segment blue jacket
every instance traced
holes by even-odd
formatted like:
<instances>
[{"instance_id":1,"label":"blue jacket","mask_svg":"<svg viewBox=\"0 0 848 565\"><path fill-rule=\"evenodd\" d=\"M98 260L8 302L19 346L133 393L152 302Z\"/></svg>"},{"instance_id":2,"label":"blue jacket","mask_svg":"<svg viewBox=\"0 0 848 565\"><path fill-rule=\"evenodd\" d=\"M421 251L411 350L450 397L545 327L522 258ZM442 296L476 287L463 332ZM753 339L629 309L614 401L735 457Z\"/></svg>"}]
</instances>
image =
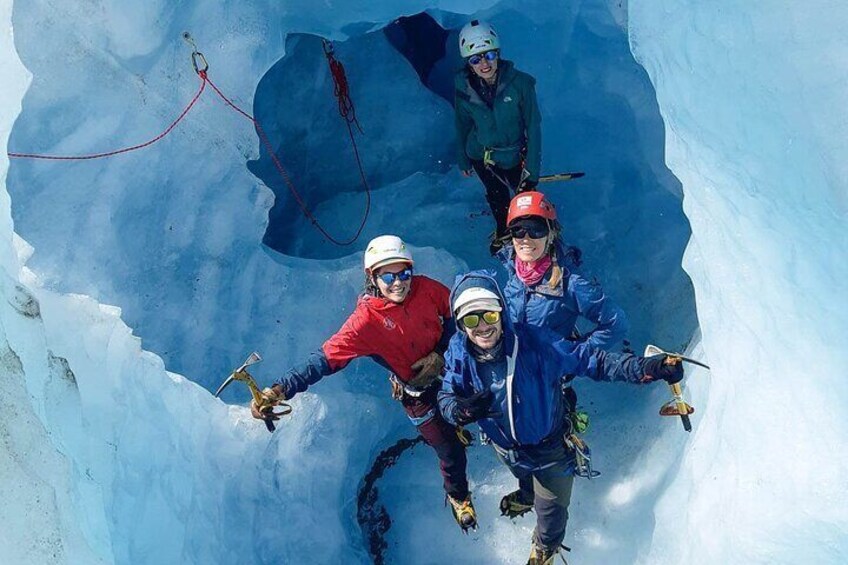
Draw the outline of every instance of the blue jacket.
<instances>
[{"instance_id":1,"label":"blue jacket","mask_svg":"<svg viewBox=\"0 0 848 565\"><path fill-rule=\"evenodd\" d=\"M487 386L481 376L481 364L497 368L493 383L489 385L494 394L489 416L478 421L481 430L497 445L504 449L516 449L537 445L562 433L564 404L561 382L565 375L585 376L600 381L624 381L639 383L644 374L642 358L627 354L606 353L586 343L574 343L547 329L512 322L506 317L502 317L504 332L504 353L507 363L479 363L470 353L468 338L464 331L457 332L451 339L446 355L446 372L439 398L440 410L447 421L455 425L453 417L457 397L468 397ZM487 273L478 271L459 277L452 293L451 304L457 291L470 285L486 287L501 294L493 277ZM492 382L491 375L486 375L485 382Z\"/></svg>"},{"instance_id":2,"label":"blue jacket","mask_svg":"<svg viewBox=\"0 0 848 565\"><path fill-rule=\"evenodd\" d=\"M624 338L629 327L625 313L606 296L598 283L591 282L572 272L566 266L565 254L560 240L555 243L559 266L563 269L562 280L555 286L550 286L551 270L534 287L528 287L517 275L515 269L515 251L511 245L507 245L497 254L508 273L508 281L503 289L511 320L516 322L549 329L569 339L576 326L578 318L582 317L595 324L596 328L580 340L595 347L610 349Z\"/></svg>"}]
</instances>

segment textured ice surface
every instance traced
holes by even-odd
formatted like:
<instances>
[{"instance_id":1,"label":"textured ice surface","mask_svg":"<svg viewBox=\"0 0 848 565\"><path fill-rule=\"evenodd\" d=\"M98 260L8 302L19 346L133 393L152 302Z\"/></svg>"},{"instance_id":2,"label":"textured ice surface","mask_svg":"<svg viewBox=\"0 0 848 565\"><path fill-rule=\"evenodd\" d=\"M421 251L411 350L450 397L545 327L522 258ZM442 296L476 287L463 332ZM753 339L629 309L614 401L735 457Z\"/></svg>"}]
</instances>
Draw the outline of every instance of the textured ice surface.
<instances>
[{"instance_id":1,"label":"textured ice surface","mask_svg":"<svg viewBox=\"0 0 848 565\"><path fill-rule=\"evenodd\" d=\"M848 15L846 3L824 1L806 5L735 2L704 3L665 0L630 4L631 46L657 86L657 97L668 128L667 161L684 186L686 211L694 229L684 265L694 280L704 349L712 364L708 406L678 474L657 508L657 525L650 560L757 563L840 563L848 560L848 459L845 370L848 354L840 342L848 326L848 232L846 228L848 181L845 104L848 88L842 70L848 60L848 39L841 28Z\"/></svg>"},{"instance_id":2,"label":"textured ice surface","mask_svg":"<svg viewBox=\"0 0 848 565\"><path fill-rule=\"evenodd\" d=\"M693 325L689 289L677 266L687 229L679 209L680 186L664 167L662 117L667 124L668 163L682 181L694 233L685 264L695 283L703 341L689 352L712 363L713 374L691 371L688 390L697 408L691 437L655 412L666 396L662 386L640 388L579 382L581 399L593 416L590 440L603 478L576 486L566 542L581 563L845 562L847 549L844 354L835 342L846 330L845 86L838 74L848 50L835 25L848 15L839 3L766 11L744 3L630 2L630 44L658 91L628 53L625 10L615 2L497 4L493 2L321 3L72 4L47 0L16 3L13 19L9 1L0 1L0 21L14 23L16 50L33 77L12 137L15 150L85 152L126 145L158 132L197 88L178 35L189 28L211 61L213 79L250 109L258 80L281 59L288 32L325 35L365 46L367 31L427 7L447 26L474 10L498 24L518 65L537 76L545 123L545 168L587 170L586 182L554 193L571 239L586 251L588 267L632 314L638 343L653 335L674 347L688 339ZM295 416L272 437L239 406L226 406L192 381L213 387L249 350L260 349L267 361L255 371L264 383L312 349L344 319L359 289L359 253L278 255L260 246L272 196L242 164L257 157L255 134L243 119L206 96L182 127L154 149L97 164L15 163L8 176L19 230L35 247L30 270L22 267L32 250L12 233L9 194L0 190L0 364L0 556L14 563L367 563L355 521L355 491L375 452L412 431L397 406L387 399L383 371L365 360L295 401ZM379 486L393 519L387 556L394 563L519 562L526 557L533 515L512 523L497 516L497 500L515 484L484 447L471 451L470 474L482 525L476 535L462 536L447 514L432 452L421 445L388 472ZM460 268L487 264L484 242L491 220L467 216L486 207L476 180L421 166L427 172L388 178L377 190L370 236L391 224L413 243L421 269L447 282ZM0 53L0 146L4 147L28 81L5 24ZM362 205L356 188L316 195L314 211L334 229L349 225ZM410 67L392 88L443 104L424 90ZM305 221L292 249L324 246ZM372 53L382 62L400 55L375 42ZM458 231L432 231L434 217ZM353 50L349 76L364 68ZM243 400L245 391L232 388L226 399Z\"/></svg>"},{"instance_id":3,"label":"textured ice surface","mask_svg":"<svg viewBox=\"0 0 848 565\"><path fill-rule=\"evenodd\" d=\"M337 282L306 274L312 267L345 276L366 239L392 230L419 247L436 247L473 266L491 265L484 241L494 225L489 217L468 218L487 208L477 179L461 179L454 168L441 176L454 143L448 102L422 86L418 76L380 32L362 34L403 14L388 4L371 21L356 3L336 5L324 22L305 23L306 3L268 24L260 15L281 7L233 3L136 13L131 25L155 28L142 45L130 48L121 10L88 11L49 0L16 4L17 50L35 78L11 138L15 147L69 153L133 144L158 132L198 88L179 30L190 29L210 62L212 79L262 120L276 144L276 131L285 132L282 159L291 155L293 179L318 218L335 236L349 237L365 206L318 39L293 35L290 54L283 51L287 32L311 32L349 39L338 44L365 133L360 139L365 169L375 188L372 215L360 243L341 249L328 244L296 210L287 191L278 193L289 255L340 260L315 266L266 251L261 245L272 195L244 166L260 145L248 122L207 93L179 129L150 149L98 163L15 162L9 176L18 231L37 249L31 263L51 288L82 293L118 305L147 348L164 357L168 367L211 389L243 352L259 348L273 367L287 366L315 347L344 317L360 281L347 277L337 306L309 300ZM550 188L563 216L567 238L585 250L587 274L596 276L631 315L633 343L642 346L650 336L674 347L685 344L695 326L690 282L678 265L689 230L678 199L680 187L662 163L663 126L648 77L631 56L615 9L597 1L574 6L571 2L530 4L521 9L509 1L483 14L500 26L506 54L536 76L544 119L546 171L583 169L587 178ZM456 28L464 18L436 8L434 18ZM354 30L339 22L375 21ZM311 322L294 326L291 321L304 312ZM67 37L63 42L44 42L44 35ZM263 176L272 187L280 184L277 176Z\"/></svg>"}]
</instances>

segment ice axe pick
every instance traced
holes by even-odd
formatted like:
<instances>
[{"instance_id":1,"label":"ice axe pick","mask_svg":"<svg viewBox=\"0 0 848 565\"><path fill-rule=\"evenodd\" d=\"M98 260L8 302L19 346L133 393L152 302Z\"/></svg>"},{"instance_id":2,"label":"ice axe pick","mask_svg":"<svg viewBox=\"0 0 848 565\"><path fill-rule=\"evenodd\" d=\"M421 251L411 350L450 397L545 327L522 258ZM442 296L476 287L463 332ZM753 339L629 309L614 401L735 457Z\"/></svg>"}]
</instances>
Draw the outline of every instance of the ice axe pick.
<instances>
[{"instance_id":1,"label":"ice axe pick","mask_svg":"<svg viewBox=\"0 0 848 565\"><path fill-rule=\"evenodd\" d=\"M275 404L269 403L263 395L255 381L246 368L261 361L261 357L257 352L253 352L248 357L243 364L232 372L216 391L215 397L219 397L221 392L234 381L244 382L248 387L251 393L253 400L260 412L277 416L289 415L293 409L289 404L282 402ZM264 419L267 429L272 433L275 429L273 419ZM281 410L274 410L278 406Z\"/></svg>"}]
</instances>

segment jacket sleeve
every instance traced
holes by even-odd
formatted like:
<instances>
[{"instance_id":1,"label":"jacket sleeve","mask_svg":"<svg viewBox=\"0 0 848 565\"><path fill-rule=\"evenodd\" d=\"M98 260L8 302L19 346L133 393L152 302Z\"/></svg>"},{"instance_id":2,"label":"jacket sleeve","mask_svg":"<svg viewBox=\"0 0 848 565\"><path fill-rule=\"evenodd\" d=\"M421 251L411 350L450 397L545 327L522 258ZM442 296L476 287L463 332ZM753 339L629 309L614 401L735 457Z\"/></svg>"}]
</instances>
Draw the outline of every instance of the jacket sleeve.
<instances>
[{"instance_id":1,"label":"jacket sleeve","mask_svg":"<svg viewBox=\"0 0 848 565\"><path fill-rule=\"evenodd\" d=\"M605 352L587 343L576 344L565 339L561 339L553 345L559 356L571 356L571 361L566 361L562 374L573 374L577 376L585 376L597 381L619 382L627 382L641 385L644 374L643 366L644 358L630 354Z\"/></svg>"},{"instance_id":2,"label":"jacket sleeve","mask_svg":"<svg viewBox=\"0 0 848 565\"><path fill-rule=\"evenodd\" d=\"M457 330L452 315L450 304L450 292L448 288L437 281L433 281L433 298L437 305L438 311L442 319L442 333L439 341L436 347L435 351L443 355L447 349L451 338Z\"/></svg>"},{"instance_id":3,"label":"jacket sleeve","mask_svg":"<svg viewBox=\"0 0 848 565\"><path fill-rule=\"evenodd\" d=\"M624 311L612 302L604 293L601 287L578 276L574 275L569 279L568 284L575 301L578 313L596 326L586 337L584 341L591 346L608 349L623 340L629 328L629 324Z\"/></svg>"},{"instance_id":4,"label":"jacket sleeve","mask_svg":"<svg viewBox=\"0 0 848 565\"><path fill-rule=\"evenodd\" d=\"M453 355L453 351L451 348L446 355L446 369L441 389L438 393L438 403L440 411L444 419L450 424L455 426L457 425L453 416L456 408L456 398L462 389L462 375L455 371L456 362Z\"/></svg>"},{"instance_id":5,"label":"jacket sleeve","mask_svg":"<svg viewBox=\"0 0 848 565\"><path fill-rule=\"evenodd\" d=\"M474 125L473 120L467 110L461 102L460 98L455 94L454 106L455 112L455 122L457 138L457 162L460 169L464 171L472 170L471 162L466 152L466 143Z\"/></svg>"},{"instance_id":6,"label":"jacket sleeve","mask_svg":"<svg viewBox=\"0 0 848 565\"><path fill-rule=\"evenodd\" d=\"M364 312L364 307L358 305L356 309L349 317L339 330L323 344L322 349L329 365L334 371L341 370L353 360L360 357L371 356L376 354L373 344L374 340L368 339L367 334L367 323Z\"/></svg>"},{"instance_id":7,"label":"jacket sleeve","mask_svg":"<svg viewBox=\"0 0 848 565\"><path fill-rule=\"evenodd\" d=\"M541 151L541 117L535 89L535 80L530 78L526 87L524 95L522 112L527 138L526 143L527 151L525 167L529 174L528 179L537 183L540 175Z\"/></svg>"},{"instance_id":8,"label":"jacket sleeve","mask_svg":"<svg viewBox=\"0 0 848 565\"><path fill-rule=\"evenodd\" d=\"M363 335L363 324L359 308L356 309L338 331L323 344L321 351L311 354L307 361L290 369L278 382L285 389L287 398L291 398L296 394L304 391L310 386L315 384L323 378L341 370L353 359L375 354L368 342Z\"/></svg>"},{"instance_id":9,"label":"jacket sleeve","mask_svg":"<svg viewBox=\"0 0 848 565\"><path fill-rule=\"evenodd\" d=\"M322 350L311 354L306 361L291 368L284 376L277 380L275 384L279 384L283 387L284 393L287 399L291 399L296 394L304 391L311 385L315 384L324 377L337 372L331 368Z\"/></svg>"}]
</instances>

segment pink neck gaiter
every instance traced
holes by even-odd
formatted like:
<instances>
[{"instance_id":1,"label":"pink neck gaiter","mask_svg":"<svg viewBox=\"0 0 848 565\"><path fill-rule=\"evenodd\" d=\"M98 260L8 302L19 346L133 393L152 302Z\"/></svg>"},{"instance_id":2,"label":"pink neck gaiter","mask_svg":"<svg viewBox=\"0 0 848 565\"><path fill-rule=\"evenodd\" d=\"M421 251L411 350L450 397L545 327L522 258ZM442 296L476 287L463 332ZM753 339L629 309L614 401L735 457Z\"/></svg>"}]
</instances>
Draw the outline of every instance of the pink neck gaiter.
<instances>
[{"instance_id":1,"label":"pink neck gaiter","mask_svg":"<svg viewBox=\"0 0 848 565\"><path fill-rule=\"evenodd\" d=\"M527 285L530 286L534 285L541 281L544 275L552 264L552 260L549 254L536 262L532 267L527 263L520 260L516 256L515 261L516 273L519 279Z\"/></svg>"}]
</instances>

